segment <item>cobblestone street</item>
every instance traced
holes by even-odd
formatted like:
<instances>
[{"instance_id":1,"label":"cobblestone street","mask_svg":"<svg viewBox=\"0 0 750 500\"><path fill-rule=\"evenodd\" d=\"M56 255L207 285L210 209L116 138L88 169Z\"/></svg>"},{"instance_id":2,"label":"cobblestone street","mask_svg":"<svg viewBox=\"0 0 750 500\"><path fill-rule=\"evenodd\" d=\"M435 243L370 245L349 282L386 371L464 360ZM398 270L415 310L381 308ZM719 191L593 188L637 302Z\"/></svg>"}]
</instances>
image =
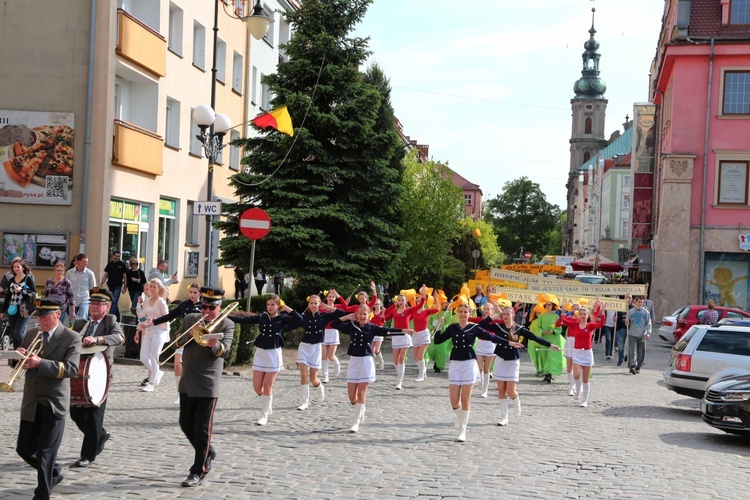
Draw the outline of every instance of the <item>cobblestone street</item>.
<instances>
[{"instance_id":1,"label":"cobblestone street","mask_svg":"<svg viewBox=\"0 0 750 500\"><path fill-rule=\"evenodd\" d=\"M602 344L595 345L596 357L589 408L579 408L567 394L567 382L561 378L548 385L535 376L527 355L522 362L520 387L524 413L505 427L496 426L499 410L496 394L484 400L475 389L466 443L457 443L448 396L447 373L429 373L426 383L413 382L417 367L409 361L403 392L394 390L395 370L388 364L368 391L367 418L357 435L349 432L353 413L346 397L345 370L348 357L342 354L343 374L326 385L326 399L322 404L313 397L310 409L299 412L299 378L293 364L279 375L275 386L273 413L266 427L255 426L260 406L248 375L224 377L214 427L214 445L219 453L203 485L194 489L180 488L192 458L192 449L179 430L174 380L170 372L154 393L139 393L138 384L145 372L141 365L117 364L104 425L114 436L93 465L85 469L68 468L79 456L81 435L69 419L58 459L65 468L65 479L52 495L57 498L380 498L387 497L562 498L740 498L750 469L750 440L723 434L700 421L699 402L665 390L660 377L669 355L669 347L658 340L651 342L643 371L636 376L604 359ZM2 467L0 498L29 498L37 476L14 452L22 393L3 394ZM7 379L8 368L3 366L0 375Z\"/></svg>"}]
</instances>

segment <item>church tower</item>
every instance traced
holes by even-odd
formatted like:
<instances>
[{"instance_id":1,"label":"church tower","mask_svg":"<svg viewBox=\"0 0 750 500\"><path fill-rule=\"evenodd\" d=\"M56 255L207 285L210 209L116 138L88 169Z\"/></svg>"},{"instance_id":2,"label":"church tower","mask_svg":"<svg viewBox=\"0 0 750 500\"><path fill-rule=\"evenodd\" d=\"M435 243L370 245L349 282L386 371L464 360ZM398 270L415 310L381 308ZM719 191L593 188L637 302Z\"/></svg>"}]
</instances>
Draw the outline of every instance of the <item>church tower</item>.
<instances>
[{"instance_id":1,"label":"church tower","mask_svg":"<svg viewBox=\"0 0 750 500\"><path fill-rule=\"evenodd\" d=\"M600 78L599 61L601 56L598 52L599 44L594 37L596 30L594 26L595 9L592 9L592 25L589 31L590 37L584 44L585 50L582 55L583 65L581 76L574 84L575 97L571 99L572 117L572 129L570 141L570 163L568 189L567 225L563 235L563 251L570 254L579 251L577 240L582 240L576 234L576 230L582 225L576 222L583 212L584 196L579 181L579 167L597 154L607 143L604 133L607 99L603 98L607 86Z\"/></svg>"}]
</instances>

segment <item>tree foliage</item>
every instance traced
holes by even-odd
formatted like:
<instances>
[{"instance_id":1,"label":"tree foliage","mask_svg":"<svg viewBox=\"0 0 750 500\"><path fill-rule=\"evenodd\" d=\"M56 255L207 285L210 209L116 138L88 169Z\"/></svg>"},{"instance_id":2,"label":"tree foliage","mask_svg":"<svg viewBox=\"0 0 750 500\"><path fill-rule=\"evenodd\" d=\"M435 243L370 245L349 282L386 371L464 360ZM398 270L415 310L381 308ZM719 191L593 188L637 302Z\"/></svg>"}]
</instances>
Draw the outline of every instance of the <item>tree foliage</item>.
<instances>
[{"instance_id":1,"label":"tree foliage","mask_svg":"<svg viewBox=\"0 0 750 500\"><path fill-rule=\"evenodd\" d=\"M431 161L420 163L414 150L402 161L405 167L403 181L406 191L406 195L400 208L404 216L404 239L403 243L406 253L400 267L398 277L398 286L402 288L412 288L424 282L437 287L443 286L447 268L456 269L455 265L447 266L447 260L456 258L451 256L453 245L461 233L460 221L464 215L462 189L452 184L453 173L449 168Z\"/></svg>"},{"instance_id":2,"label":"tree foliage","mask_svg":"<svg viewBox=\"0 0 750 500\"><path fill-rule=\"evenodd\" d=\"M272 230L267 237L257 243L256 264L269 274L280 271L297 277L309 289L320 289L336 284L391 280L395 275L403 247L401 240L401 216L397 209L404 192L400 159L404 155L394 126L388 81L378 68L371 68L365 76L358 69L368 55L367 40L349 35L362 18L372 0L328 0L317 2L303 2L299 10L287 12L286 16L294 28L294 35L285 48L290 61L278 64L277 73L263 77L273 95L271 108L287 105L295 130L295 137L289 137L276 131L260 132L260 136L239 141L247 153L243 161L248 171L234 175L231 182L241 203L225 204L226 221L216 225L229 236L221 241L221 263L246 263L251 242L237 236L237 217L248 207L257 206L267 211L272 219Z\"/></svg>"},{"instance_id":3,"label":"tree foliage","mask_svg":"<svg viewBox=\"0 0 750 500\"><path fill-rule=\"evenodd\" d=\"M533 183L528 177L522 177L504 184L502 193L485 204L484 217L493 227L495 231L499 248L508 256L517 256L521 247L535 255L544 255L549 250L550 240L550 233L559 229L559 207L549 203L537 183Z\"/></svg>"}]
</instances>

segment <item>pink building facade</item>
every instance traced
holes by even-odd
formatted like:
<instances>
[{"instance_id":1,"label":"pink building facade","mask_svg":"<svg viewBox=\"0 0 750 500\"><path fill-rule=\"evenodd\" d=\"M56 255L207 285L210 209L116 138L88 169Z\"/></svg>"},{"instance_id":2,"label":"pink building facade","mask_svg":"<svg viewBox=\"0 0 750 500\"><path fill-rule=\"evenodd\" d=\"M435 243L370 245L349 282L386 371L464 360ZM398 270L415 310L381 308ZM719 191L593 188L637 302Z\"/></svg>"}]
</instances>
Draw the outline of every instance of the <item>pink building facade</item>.
<instances>
[{"instance_id":1,"label":"pink building facade","mask_svg":"<svg viewBox=\"0 0 750 500\"><path fill-rule=\"evenodd\" d=\"M659 42L651 73L651 99L656 106L655 149L651 247L653 251L654 266L651 295L658 314L667 314L682 305L707 302L710 298L726 305L748 309L750 305L750 196L750 0L667 0ZM634 163L633 168L638 173L639 165Z\"/></svg>"}]
</instances>

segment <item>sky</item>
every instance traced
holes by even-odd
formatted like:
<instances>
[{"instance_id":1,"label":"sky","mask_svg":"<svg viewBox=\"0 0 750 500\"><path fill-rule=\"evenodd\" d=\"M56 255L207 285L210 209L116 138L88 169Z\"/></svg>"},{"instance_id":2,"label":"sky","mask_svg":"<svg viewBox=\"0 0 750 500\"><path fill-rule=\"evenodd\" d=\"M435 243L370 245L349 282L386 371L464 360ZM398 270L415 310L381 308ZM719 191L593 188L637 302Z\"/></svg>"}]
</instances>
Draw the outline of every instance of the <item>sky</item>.
<instances>
[{"instance_id":1,"label":"sky","mask_svg":"<svg viewBox=\"0 0 750 500\"><path fill-rule=\"evenodd\" d=\"M571 103L574 82L581 77L583 45L588 38L592 19L591 7L596 7L595 38L600 44L600 77L606 84L607 111L605 138L624 124L626 115L632 117L633 102L648 102L649 70L655 54L664 7L664 0L487 0L467 3L454 0L375 0L353 34L370 38L371 57L367 62L380 64L392 87L392 105L406 135L428 146L431 159L448 165L460 175L481 187L485 201L502 193L505 183L524 176L538 184L549 202L565 209L567 173L570 167Z\"/></svg>"}]
</instances>

